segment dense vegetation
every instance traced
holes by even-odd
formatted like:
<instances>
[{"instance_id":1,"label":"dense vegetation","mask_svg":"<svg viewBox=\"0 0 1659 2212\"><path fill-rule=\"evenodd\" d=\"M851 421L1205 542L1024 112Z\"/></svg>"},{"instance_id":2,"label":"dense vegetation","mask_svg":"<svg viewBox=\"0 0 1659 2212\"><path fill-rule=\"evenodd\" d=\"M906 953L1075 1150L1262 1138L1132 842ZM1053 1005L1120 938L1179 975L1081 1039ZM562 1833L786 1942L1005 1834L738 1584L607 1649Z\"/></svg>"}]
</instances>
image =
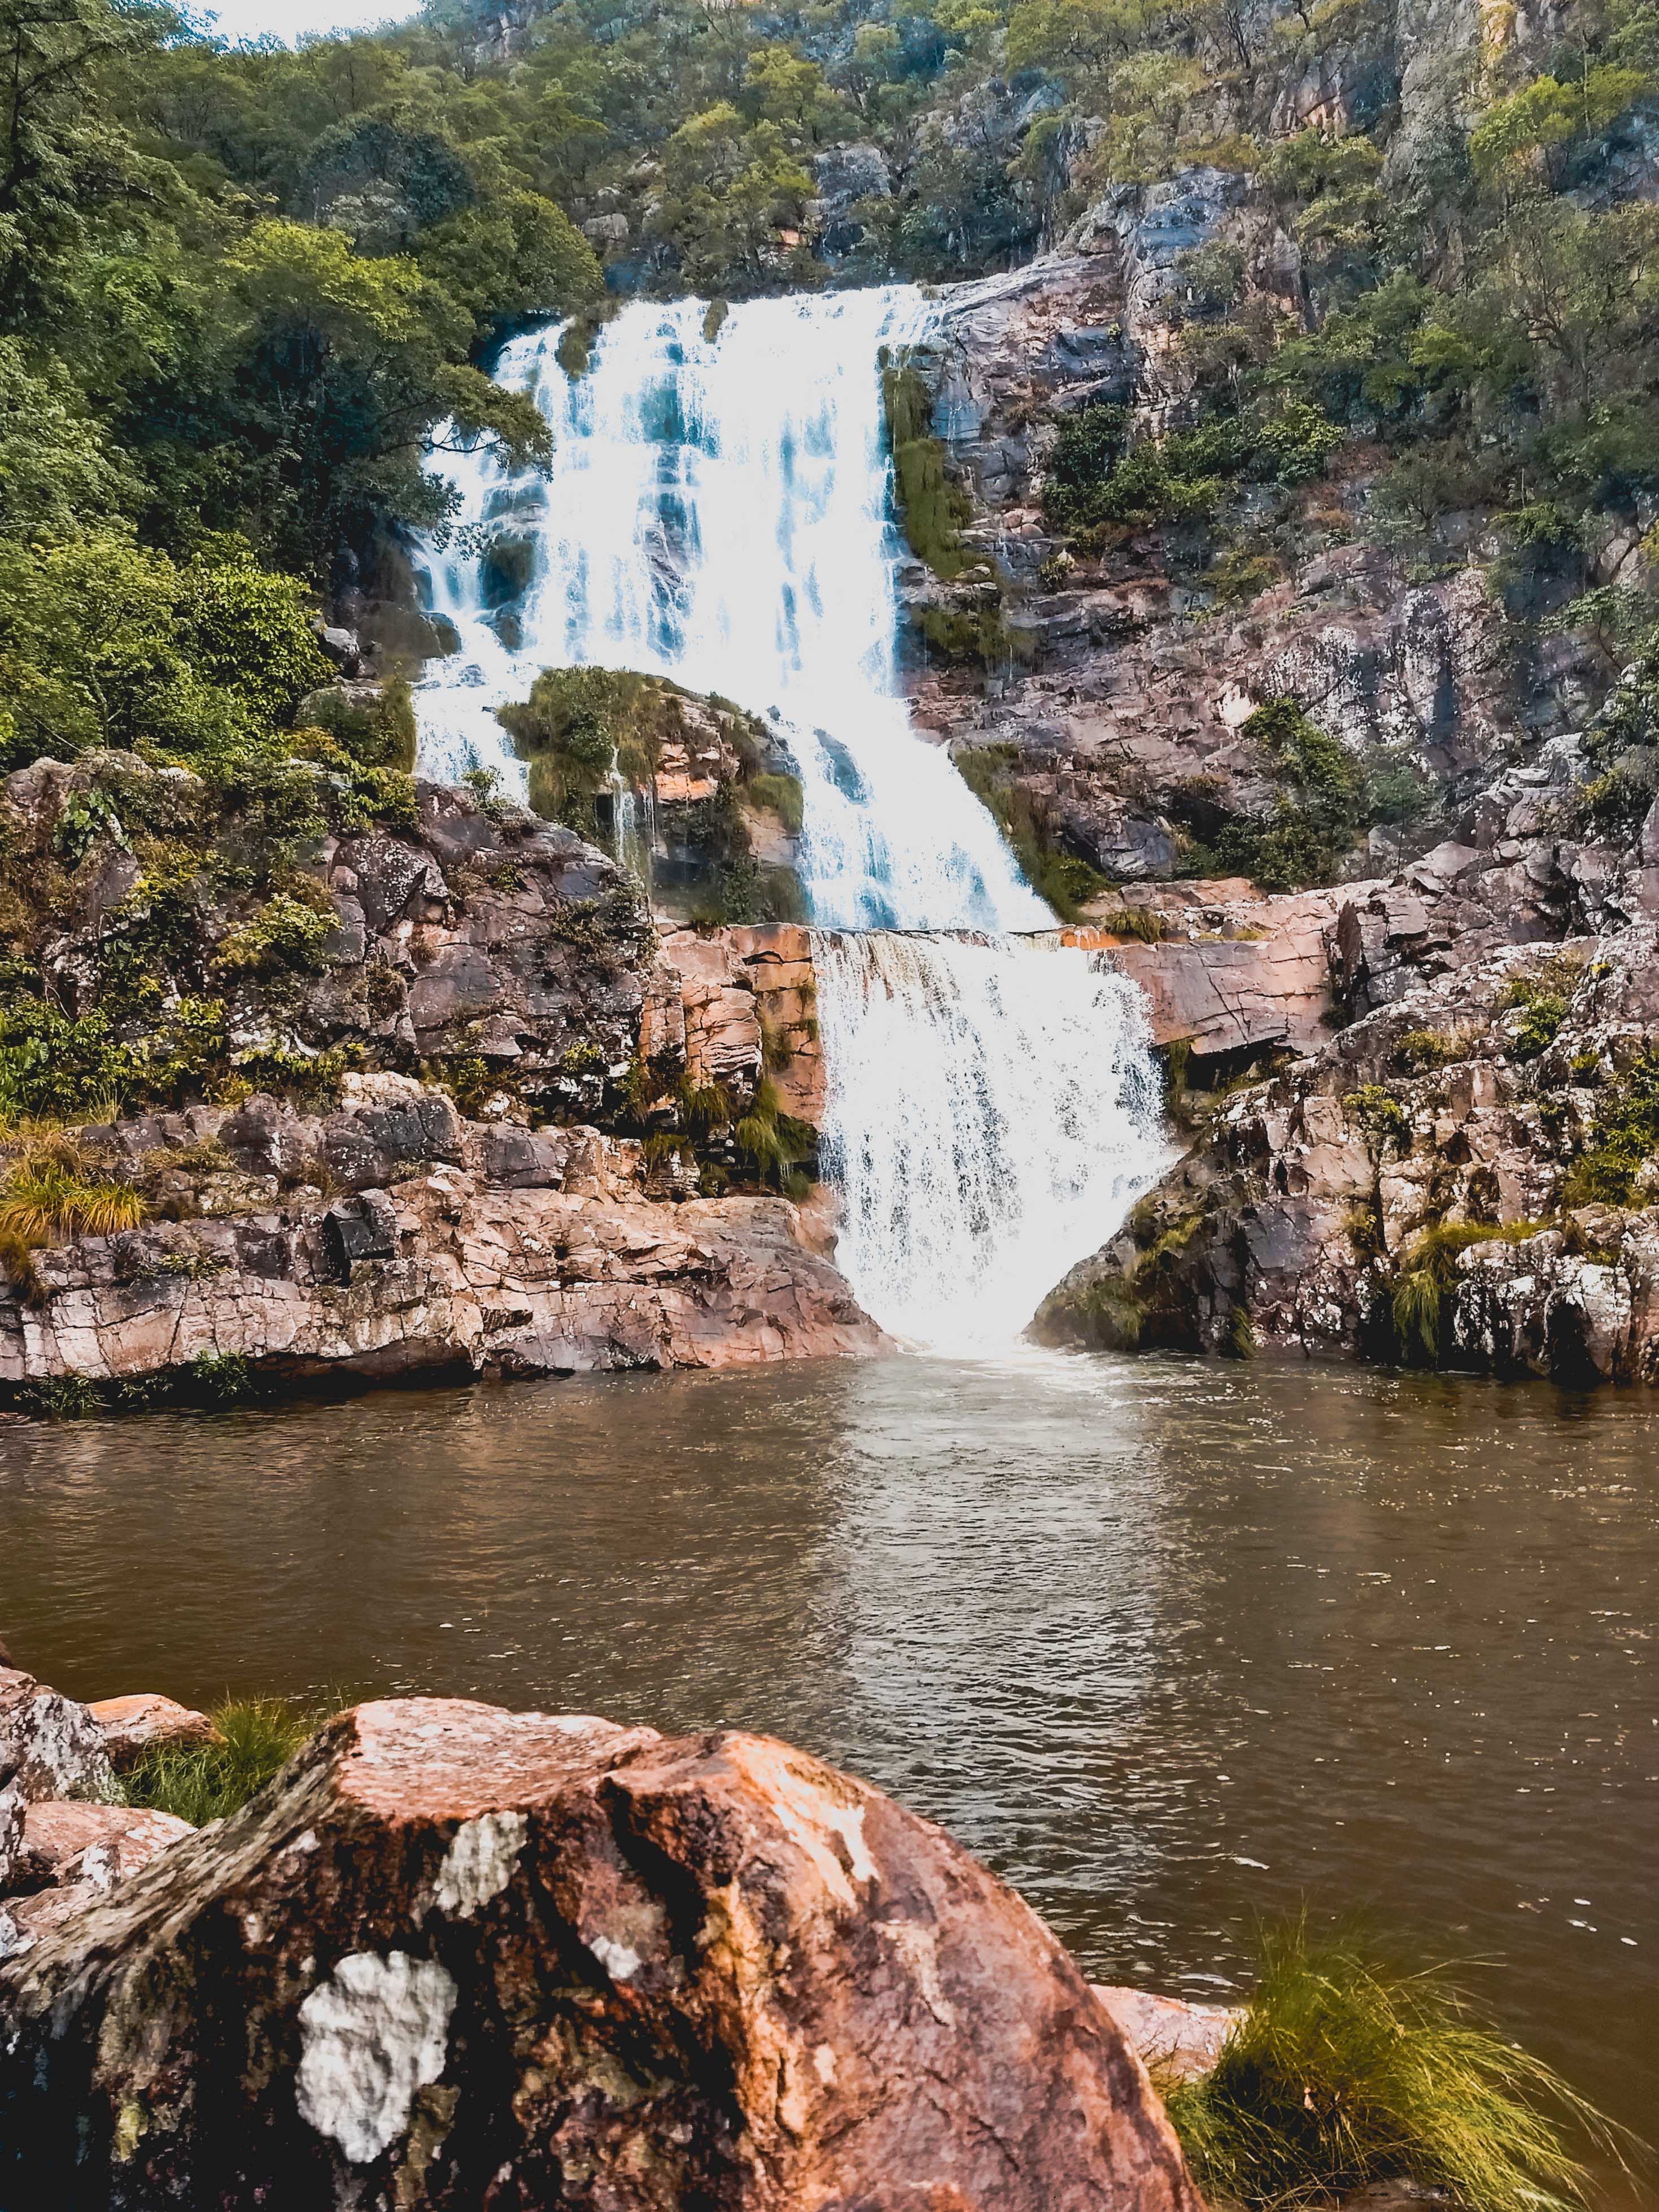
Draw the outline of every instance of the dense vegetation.
<instances>
[{"instance_id":1,"label":"dense vegetation","mask_svg":"<svg viewBox=\"0 0 1659 2212\"><path fill-rule=\"evenodd\" d=\"M1551 48L1518 34L1434 55L1407 96L1389 0L1310 8L1214 0L1182 8L1099 0L845 0L763 11L670 0L529 0L509 37L455 0L379 35L232 49L152 0L0 0L0 768L110 744L204 769L226 792L293 754L330 672L312 633L319 605L407 597L406 534L450 524L451 495L427 458L432 441L483 434L532 465L546 451L542 416L486 373L496 341L527 316L570 315L569 371L612 301L629 290L701 289L714 301L778 285L969 274L1024 255L1100 197L1203 165L1234 185L1228 222L1182 262L1164 298L1165 420L1103 398L1063 422L1046 488L1049 525L1084 557L1149 531L1192 551L1215 591L1259 589L1318 531L1324 478L1364 465L1364 526L1427 574L1479 547L1526 622L1572 626L1615 673L1652 627L1640 578L1608 553L1639 543L1659 504L1659 208L1653 205L1659 8L1639 0L1577 0ZM1288 884L1328 872L1338 846L1392 803L1307 753L1306 731L1265 752L1285 798L1280 818L1200 857ZM961 568L962 501L942 474L915 380L894 363L888 402L911 538L943 576ZM1588 806L1597 823L1628 824L1657 783L1644 691L1635 727L1610 732ZM1009 640L991 602L927 610L929 644L950 659L994 660ZM402 767L333 729L348 768ZM1313 82L1334 86L1317 129L1295 127Z\"/></svg>"}]
</instances>

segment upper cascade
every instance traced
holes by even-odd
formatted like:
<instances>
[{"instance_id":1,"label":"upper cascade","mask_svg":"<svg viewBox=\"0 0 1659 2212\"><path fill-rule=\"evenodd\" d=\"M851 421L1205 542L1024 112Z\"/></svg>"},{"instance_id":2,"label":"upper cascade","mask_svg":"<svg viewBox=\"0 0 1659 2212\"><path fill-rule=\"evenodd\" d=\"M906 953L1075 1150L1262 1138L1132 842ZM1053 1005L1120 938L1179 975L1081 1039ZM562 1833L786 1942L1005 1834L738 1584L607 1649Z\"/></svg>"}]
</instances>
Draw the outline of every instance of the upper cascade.
<instances>
[{"instance_id":1,"label":"upper cascade","mask_svg":"<svg viewBox=\"0 0 1659 2212\"><path fill-rule=\"evenodd\" d=\"M897 684L894 542L879 368L881 348L902 346L925 330L928 308L913 287L754 301L715 319L698 300L631 303L600 330L579 377L559 363L560 330L544 327L509 341L494 372L501 383L533 396L555 434L551 473L507 472L484 446L448 461L459 502L448 544L424 553L433 611L454 624L461 650L434 664L420 695L423 768L441 779L482 763L524 787L493 708L526 695L542 668L586 664L668 676L693 691L720 693L770 720L794 761L804 787L803 884L815 923L848 929L1029 931L1053 920L946 755L913 732Z\"/></svg>"}]
</instances>

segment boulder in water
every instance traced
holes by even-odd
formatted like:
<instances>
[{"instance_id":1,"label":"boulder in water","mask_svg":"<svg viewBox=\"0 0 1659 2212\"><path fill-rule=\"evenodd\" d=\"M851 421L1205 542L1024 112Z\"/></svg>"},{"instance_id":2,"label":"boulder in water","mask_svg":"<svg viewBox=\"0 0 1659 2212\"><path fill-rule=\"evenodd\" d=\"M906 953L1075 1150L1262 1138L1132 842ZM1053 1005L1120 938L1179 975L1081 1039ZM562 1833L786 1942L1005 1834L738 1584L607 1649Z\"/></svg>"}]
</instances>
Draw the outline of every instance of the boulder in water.
<instances>
[{"instance_id":1,"label":"boulder in water","mask_svg":"<svg viewBox=\"0 0 1659 2212\"><path fill-rule=\"evenodd\" d=\"M413 1699L363 1706L335 1719L241 1814L173 1848L0 1972L0 2199L9 2208L85 2203L605 2208L605 2212L1201 2212L1174 2138L1138 2058L1069 1958L1031 1911L941 1832L870 1788L778 1741L731 1731L672 1739L592 1719L511 1714L473 1703Z\"/></svg>"}]
</instances>

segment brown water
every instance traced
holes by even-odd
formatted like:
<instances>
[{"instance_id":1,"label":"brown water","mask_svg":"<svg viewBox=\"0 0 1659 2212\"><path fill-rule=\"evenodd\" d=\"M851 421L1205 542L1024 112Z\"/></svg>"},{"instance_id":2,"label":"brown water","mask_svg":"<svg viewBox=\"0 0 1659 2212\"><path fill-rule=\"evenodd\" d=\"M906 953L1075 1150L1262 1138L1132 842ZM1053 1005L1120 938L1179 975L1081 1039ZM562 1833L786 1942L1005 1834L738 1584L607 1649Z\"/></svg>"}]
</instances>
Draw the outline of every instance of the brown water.
<instances>
[{"instance_id":1,"label":"brown water","mask_svg":"<svg viewBox=\"0 0 1659 2212\"><path fill-rule=\"evenodd\" d=\"M1659 2134L1659 1417L1648 1398L1325 1371L1032 1356L998 1366L909 1360L368 1398L349 1405L0 1431L0 1622L21 1662L82 1696L150 1686L198 1702L226 1692L447 1692L680 1727L729 1721L777 1731L873 1778L948 1826L1030 1896L1095 1973L1211 1996L1238 1985L1255 1916L1364 1911L1439 1954L1461 1956L1513 2029L1628 2124Z\"/></svg>"}]
</instances>

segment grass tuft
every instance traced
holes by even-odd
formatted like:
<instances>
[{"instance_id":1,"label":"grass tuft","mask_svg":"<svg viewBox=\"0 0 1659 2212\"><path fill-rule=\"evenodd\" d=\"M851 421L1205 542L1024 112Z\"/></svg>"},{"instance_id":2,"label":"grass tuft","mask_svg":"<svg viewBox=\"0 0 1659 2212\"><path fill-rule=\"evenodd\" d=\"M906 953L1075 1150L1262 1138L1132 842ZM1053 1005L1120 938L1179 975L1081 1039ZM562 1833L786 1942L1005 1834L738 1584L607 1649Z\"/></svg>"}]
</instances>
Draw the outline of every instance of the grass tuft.
<instances>
[{"instance_id":1,"label":"grass tuft","mask_svg":"<svg viewBox=\"0 0 1659 2212\"><path fill-rule=\"evenodd\" d=\"M152 1747L125 1778L125 1793L129 1804L166 1811L199 1826L236 1812L275 1776L328 1716L320 1711L303 1710L285 1700L266 1698L224 1700L210 1713L221 1741L209 1745Z\"/></svg>"},{"instance_id":2,"label":"grass tuft","mask_svg":"<svg viewBox=\"0 0 1659 2212\"><path fill-rule=\"evenodd\" d=\"M1547 2064L1516 2047L1478 2015L1443 1966L1413 1972L1392 1966L1353 1929L1319 1938L1303 1918L1259 1936L1261 1979L1246 2013L1207 2078L1167 2087L1167 2106L1201 2191L1210 2198L1253 2208L1291 2208L1345 2198L1376 2182L1402 2179L1441 2191L1468 2212L1539 2212L1585 2202L1589 2174L1571 2146L1582 2135L1617 2154L1615 2130Z\"/></svg>"},{"instance_id":3,"label":"grass tuft","mask_svg":"<svg viewBox=\"0 0 1659 2212\"><path fill-rule=\"evenodd\" d=\"M27 1255L35 1249L59 1243L76 1235L108 1236L138 1225L149 1212L143 1195L131 1182L103 1176L89 1165L72 1134L59 1133L28 1138L0 1170L0 1258L18 1275L27 1273Z\"/></svg>"}]
</instances>

